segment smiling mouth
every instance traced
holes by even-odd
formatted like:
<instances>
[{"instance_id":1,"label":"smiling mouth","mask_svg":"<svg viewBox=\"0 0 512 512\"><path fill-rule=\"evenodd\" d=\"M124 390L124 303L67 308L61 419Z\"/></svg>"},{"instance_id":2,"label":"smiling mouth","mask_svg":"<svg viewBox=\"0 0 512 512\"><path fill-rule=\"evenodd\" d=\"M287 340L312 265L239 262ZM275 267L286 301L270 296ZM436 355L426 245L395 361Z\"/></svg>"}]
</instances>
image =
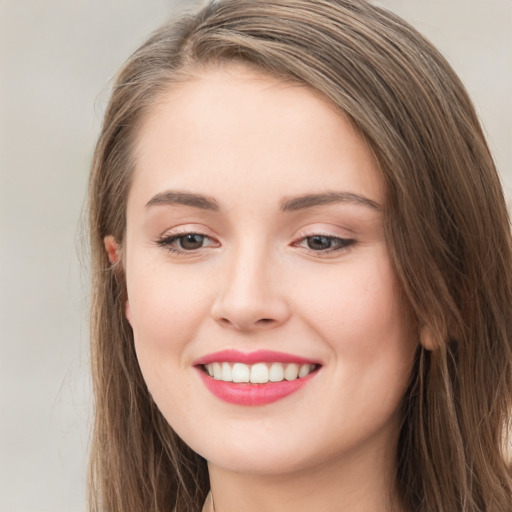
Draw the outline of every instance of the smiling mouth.
<instances>
[{"instance_id":1,"label":"smiling mouth","mask_svg":"<svg viewBox=\"0 0 512 512\"><path fill-rule=\"evenodd\" d=\"M216 397L222 401L240 406L264 406L278 401L298 392L311 383L320 372L322 365L318 360L306 358L293 354L264 349L248 352L230 349L226 349L203 356L192 363L206 388Z\"/></svg>"},{"instance_id":2,"label":"smiling mouth","mask_svg":"<svg viewBox=\"0 0 512 512\"><path fill-rule=\"evenodd\" d=\"M283 363L277 362L269 363L261 362L253 364L246 364L238 362L214 362L206 364L200 365L203 372L214 379L220 381L233 383L260 384L277 383L285 381L289 382L304 378L311 374L319 369L320 365L316 364Z\"/></svg>"}]
</instances>

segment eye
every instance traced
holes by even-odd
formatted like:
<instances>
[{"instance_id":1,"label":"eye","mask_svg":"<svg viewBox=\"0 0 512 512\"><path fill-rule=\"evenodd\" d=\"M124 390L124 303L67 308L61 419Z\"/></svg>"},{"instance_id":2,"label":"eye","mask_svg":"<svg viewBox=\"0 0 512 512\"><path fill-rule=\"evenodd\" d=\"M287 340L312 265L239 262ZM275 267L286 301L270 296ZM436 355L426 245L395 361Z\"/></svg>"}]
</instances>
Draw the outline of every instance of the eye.
<instances>
[{"instance_id":1,"label":"eye","mask_svg":"<svg viewBox=\"0 0 512 512\"><path fill-rule=\"evenodd\" d=\"M218 242L203 234L193 232L183 233L163 237L156 242L158 246L166 247L169 251L177 254L190 252L191 253L207 247L218 247Z\"/></svg>"},{"instance_id":2,"label":"eye","mask_svg":"<svg viewBox=\"0 0 512 512\"><path fill-rule=\"evenodd\" d=\"M308 248L314 250L326 250L331 248L333 244L333 238L321 235L315 235L306 239Z\"/></svg>"},{"instance_id":3,"label":"eye","mask_svg":"<svg viewBox=\"0 0 512 512\"><path fill-rule=\"evenodd\" d=\"M294 246L301 247L317 253L330 253L346 249L355 243L355 240L333 236L316 234L315 235L307 236L300 239L293 244Z\"/></svg>"},{"instance_id":4,"label":"eye","mask_svg":"<svg viewBox=\"0 0 512 512\"><path fill-rule=\"evenodd\" d=\"M198 249L202 247L206 236L195 233L191 233L186 235L182 236L177 239L179 245L181 249L188 250L194 250Z\"/></svg>"}]
</instances>

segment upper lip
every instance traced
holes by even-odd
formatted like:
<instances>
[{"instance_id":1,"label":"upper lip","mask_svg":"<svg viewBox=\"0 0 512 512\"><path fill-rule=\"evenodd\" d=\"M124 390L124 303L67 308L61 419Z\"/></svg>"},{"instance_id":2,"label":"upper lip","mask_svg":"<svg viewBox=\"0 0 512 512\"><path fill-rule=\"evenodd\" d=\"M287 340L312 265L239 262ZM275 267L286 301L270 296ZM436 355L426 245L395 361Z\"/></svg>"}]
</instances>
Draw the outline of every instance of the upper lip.
<instances>
[{"instance_id":1,"label":"upper lip","mask_svg":"<svg viewBox=\"0 0 512 512\"><path fill-rule=\"evenodd\" d=\"M269 350L260 350L249 352L242 352L237 350L229 349L208 354L194 361L193 366L205 365L216 362L240 362L248 365L263 362L293 363L300 364L321 364L316 360L310 359L291 354Z\"/></svg>"}]
</instances>

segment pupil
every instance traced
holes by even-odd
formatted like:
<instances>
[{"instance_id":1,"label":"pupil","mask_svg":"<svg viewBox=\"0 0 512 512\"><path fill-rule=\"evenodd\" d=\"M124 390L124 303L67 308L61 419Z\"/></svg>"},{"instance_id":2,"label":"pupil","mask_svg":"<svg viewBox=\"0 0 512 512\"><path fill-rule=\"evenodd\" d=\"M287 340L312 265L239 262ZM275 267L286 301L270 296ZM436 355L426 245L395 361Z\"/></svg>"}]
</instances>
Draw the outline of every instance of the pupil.
<instances>
[{"instance_id":1,"label":"pupil","mask_svg":"<svg viewBox=\"0 0 512 512\"><path fill-rule=\"evenodd\" d=\"M308 239L308 247L313 250L323 250L327 249L331 247L331 239L325 236L314 236L309 238Z\"/></svg>"},{"instance_id":2,"label":"pupil","mask_svg":"<svg viewBox=\"0 0 512 512\"><path fill-rule=\"evenodd\" d=\"M183 249L192 250L200 248L202 245L204 240L204 236L197 234L188 234L181 238L180 244Z\"/></svg>"}]
</instances>

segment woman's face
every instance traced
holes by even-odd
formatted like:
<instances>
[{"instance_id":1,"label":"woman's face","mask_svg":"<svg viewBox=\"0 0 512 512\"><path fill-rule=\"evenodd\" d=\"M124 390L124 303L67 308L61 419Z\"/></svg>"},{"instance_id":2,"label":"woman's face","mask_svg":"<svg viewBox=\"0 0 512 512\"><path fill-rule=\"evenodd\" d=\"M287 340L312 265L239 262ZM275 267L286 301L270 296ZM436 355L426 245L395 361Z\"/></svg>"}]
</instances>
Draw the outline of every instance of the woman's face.
<instances>
[{"instance_id":1,"label":"woman's face","mask_svg":"<svg viewBox=\"0 0 512 512\"><path fill-rule=\"evenodd\" d=\"M376 162L366 144L342 115L309 88L279 81L240 67L233 66L204 72L200 77L172 88L143 123L135 150L136 166L128 200L126 237L123 249L128 295L125 312L133 329L137 356L151 395L176 433L212 465L239 472L274 474L303 470L393 449L400 420L398 411L409 377L416 342L406 322L398 286L390 264L383 227L384 186Z\"/></svg>"}]
</instances>

